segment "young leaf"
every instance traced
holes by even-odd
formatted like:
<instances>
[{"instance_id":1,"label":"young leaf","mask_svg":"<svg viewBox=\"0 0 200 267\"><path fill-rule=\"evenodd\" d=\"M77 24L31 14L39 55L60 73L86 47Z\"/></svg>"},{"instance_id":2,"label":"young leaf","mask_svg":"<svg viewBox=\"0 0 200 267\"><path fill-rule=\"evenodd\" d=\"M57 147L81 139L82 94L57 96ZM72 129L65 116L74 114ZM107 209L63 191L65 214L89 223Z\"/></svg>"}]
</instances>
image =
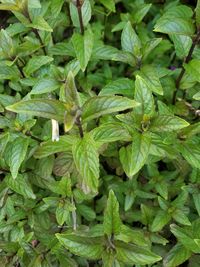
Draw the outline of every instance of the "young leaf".
<instances>
[{"instance_id":1,"label":"young leaf","mask_svg":"<svg viewBox=\"0 0 200 267\"><path fill-rule=\"evenodd\" d=\"M137 57L140 56L141 43L139 38L136 33L132 27L130 22L128 21L124 28L122 32L121 41L122 49L125 51L129 51L127 52L133 53L133 55Z\"/></svg>"},{"instance_id":2,"label":"young leaf","mask_svg":"<svg viewBox=\"0 0 200 267\"><path fill-rule=\"evenodd\" d=\"M145 114L150 116L154 114L155 110L154 104L154 100L151 92L148 85L147 81L146 81L141 77L137 75L136 77L135 86L135 101L136 101L142 104L136 108L135 111L136 112L139 114L145 115Z\"/></svg>"},{"instance_id":3,"label":"young leaf","mask_svg":"<svg viewBox=\"0 0 200 267\"><path fill-rule=\"evenodd\" d=\"M163 227L167 224L168 224L171 219L171 215L166 211L160 210L156 215L156 216L153 221L151 228L152 233L153 232L157 232L161 230L162 230Z\"/></svg>"},{"instance_id":4,"label":"young leaf","mask_svg":"<svg viewBox=\"0 0 200 267\"><path fill-rule=\"evenodd\" d=\"M26 139L22 137L18 137L11 143L6 147L5 154L5 158L7 162L10 167L10 169L12 176L15 179L17 177L18 173L18 171L22 163L25 158L27 152L28 144L29 144L28 139Z\"/></svg>"},{"instance_id":5,"label":"young leaf","mask_svg":"<svg viewBox=\"0 0 200 267\"><path fill-rule=\"evenodd\" d=\"M64 122L64 115L67 109L69 109L68 105L67 104L57 100L49 99L48 100L44 99L33 99L35 100L31 100L21 101L10 106L6 107L6 109L13 112L20 113L28 114L33 116L37 116L50 119L54 119L58 121Z\"/></svg>"},{"instance_id":6,"label":"young leaf","mask_svg":"<svg viewBox=\"0 0 200 267\"><path fill-rule=\"evenodd\" d=\"M84 104L82 110L83 108L82 118L84 122L97 118L100 116L116 112L121 111L139 106L139 105L140 104L133 100L129 99L125 97L117 96L103 96L99 97L92 97Z\"/></svg>"},{"instance_id":7,"label":"young leaf","mask_svg":"<svg viewBox=\"0 0 200 267\"><path fill-rule=\"evenodd\" d=\"M74 144L72 150L74 161L77 168L82 178L82 183L88 187L90 191L95 192L97 192L98 185L99 181L98 182L99 174L99 158L97 150L95 146L96 146L95 142L93 140L90 136L85 135L82 139L78 139Z\"/></svg>"},{"instance_id":8,"label":"young leaf","mask_svg":"<svg viewBox=\"0 0 200 267\"><path fill-rule=\"evenodd\" d=\"M142 168L145 163L149 153L149 149L151 144L151 140L149 136L145 134L142 134L135 132L133 136L133 140L131 144L126 147L122 147L119 152L120 161L121 161L124 170L128 177L130 177L130 178L134 175Z\"/></svg>"},{"instance_id":9,"label":"young leaf","mask_svg":"<svg viewBox=\"0 0 200 267\"><path fill-rule=\"evenodd\" d=\"M93 34L91 30L89 29L86 31L85 31L84 35L81 35L77 33L74 33L72 37L72 42L76 56L79 61L81 69L84 72L87 66L91 56L93 47ZM85 2L87 2L86 0Z\"/></svg>"},{"instance_id":10,"label":"young leaf","mask_svg":"<svg viewBox=\"0 0 200 267\"><path fill-rule=\"evenodd\" d=\"M121 222L119 214L119 204L115 195L113 191L111 190L109 193L109 198L108 196L107 204L104 215L104 219L103 223L104 229L104 233L108 235L108 236L116 234L114 235L120 234Z\"/></svg>"},{"instance_id":11,"label":"young leaf","mask_svg":"<svg viewBox=\"0 0 200 267\"><path fill-rule=\"evenodd\" d=\"M83 235L79 235L75 233L70 233L68 234L56 234L56 236L61 244L66 248L70 250L70 252L81 257L85 257L85 258L93 260L97 260L101 258L103 250L103 246L101 245L102 241L100 238L94 237L87 237Z\"/></svg>"}]
</instances>

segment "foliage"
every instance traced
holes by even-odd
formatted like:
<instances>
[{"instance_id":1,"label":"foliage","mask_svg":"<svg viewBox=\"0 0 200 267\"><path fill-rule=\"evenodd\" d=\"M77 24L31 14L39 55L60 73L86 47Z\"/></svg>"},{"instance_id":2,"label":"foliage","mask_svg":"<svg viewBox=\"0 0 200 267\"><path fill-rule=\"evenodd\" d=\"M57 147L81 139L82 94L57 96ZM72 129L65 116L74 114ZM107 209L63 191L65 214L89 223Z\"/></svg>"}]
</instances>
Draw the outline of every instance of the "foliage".
<instances>
[{"instance_id":1,"label":"foliage","mask_svg":"<svg viewBox=\"0 0 200 267\"><path fill-rule=\"evenodd\" d=\"M0 36L0 203L0 266L45 267L70 267L82 266L129 267L133 266L172 267L180 266L185 262L192 267L199 266L200 258L200 141L199 103L200 95L199 87L200 79L200 0L195 7L182 1L101 0L0 0L1 27Z\"/></svg>"}]
</instances>

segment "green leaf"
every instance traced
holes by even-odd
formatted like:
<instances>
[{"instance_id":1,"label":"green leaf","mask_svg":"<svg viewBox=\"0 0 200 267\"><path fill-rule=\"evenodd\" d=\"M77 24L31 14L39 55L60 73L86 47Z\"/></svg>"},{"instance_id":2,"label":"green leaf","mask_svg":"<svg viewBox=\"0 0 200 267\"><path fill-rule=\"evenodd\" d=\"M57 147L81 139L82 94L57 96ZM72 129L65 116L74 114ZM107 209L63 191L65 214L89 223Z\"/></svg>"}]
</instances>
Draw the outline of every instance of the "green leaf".
<instances>
[{"instance_id":1,"label":"green leaf","mask_svg":"<svg viewBox=\"0 0 200 267\"><path fill-rule=\"evenodd\" d=\"M47 64L53 61L53 58L48 56L35 56L29 60L27 65L24 68L25 73L28 77L29 76L36 71L42 67L42 66Z\"/></svg>"},{"instance_id":2,"label":"green leaf","mask_svg":"<svg viewBox=\"0 0 200 267\"><path fill-rule=\"evenodd\" d=\"M194 167L196 168L200 168L200 149L199 145L198 145L191 143L183 143L179 145L178 148L182 155L186 160L190 164Z\"/></svg>"},{"instance_id":3,"label":"green leaf","mask_svg":"<svg viewBox=\"0 0 200 267\"><path fill-rule=\"evenodd\" d=\"M74 161L77 168L82 178L82 182L83 186L84 187L88 188L88 190L93 192L97 192L98 185L99 183L98 178L99 180L99 158L95 143L92 138L88 135L85 135L82 139L78 139L74 144L72 150Z\"/></svg>"},{"instance_id":4,"label":"green leaf","mask_svg":"<svg viewBox=\"0 0 200 267\"><path fill-rule=\"evenodd\" d=\"M91 18L91 6L90 1L84 1L82 6L81 9L82 16L83 22L84 27L86 27L88 24ZM80 24L78 12L76 5L71 2L70 3L70 15L74 26L80 28Z\"/></svg>"},{"instance_id":5,"label":"green leaf","mask_svg":"<svg viewBox=\"0 0 200 267\"><path fill-rule=\"evenodd\" d=\"M191 227L183 228L180 227L174 224L173 224L169 227L171 227L171 231L176 237L181 244L183 244L184 247L191 251L195 253L199 253L199 248L195 241L193 236L192 229Z\"/></svg>"},{"instance_id":6,"label":"green leaf","mask_svg":"<svg viewBox=\"0 0 200 267\"><path fill-rule=\"evenodd\" d=\"M10 2L7 3L3 4L5 3L0 4L0 10L15 11L19 11L19 8L16 4L12 3L8 3Z\"/></svg>"},{"instance_id":7,"label":"green leaf","mask_svg":"<svg viewBox=\"0 0 200 267\"><path fill-rule=\"evenodd\" d=\"M119 204L115 195L113 191L111 190L110 190L106 208L104 214L104 219L103 223L104 229L104 233L110 236L111 235L116 235L120 233L121 225L121 220L119 214Z\"/></svg>"},{"instance_id":8,"label":"green leaf","mask_svg":"<svg viewBox=\"0 0 200 267\"><path fill-rule=\"evenodd\" d=\"M49 32L53 32L53 30L47 22L42 16L36 16L35 18L34 16L33 22L30 24L28 26L36 29Z\"/></svg>"},{"instance_id":9,"label":"green leaf","mask_svg":"<svg viewBox=\"0 0 200 267\"><path fill-rule=\"evenodd\" d=\"M126 264L131 264L129 265L138 264L143 265L147 264L151 264L161 260L162 258L147 249L143 247L138 246L131 244L126 244L122 242L118 241L115 242L117 254L117 260L121 261Z\"/></svg>"},{"instance_id":10,"label":"green leaf","mask_svg":"<svg viewBox=\"0 0 200 267\"><path fill-rule=\"evenodd\" d=\"M66 111L68 108L67 104L57 100L47 99L49 100L43 99L35 99L33 100L20 101L10 106L6 107L6 109L13 112L20 113L28 114L33 116L37 116L50 119L54 119L58 121L64 122L64 115Z\"/></svg>"},{"instance_id":11,"label":"green leaf","mask_svg":"<svg viewBox=\"0 0 200 267\"><path fill-rule=\"evenodd\" d=\"M198 92L192 97L196 100L200 100L200 92Z\"/></svg>"},{"instance_id":12,"label":"green leaf","mask_svg":"<svg viewBox=\"0 0 200 267\"><path fill-rule=\"evenodd\" d=\"M64 135L66 136L61 136L57 142L52 141L48 141L40 144L40 145L35 152L34 155L35 158L40 158L38 159L44 158L50 155L61 152L70 151L72 150L72 145L75 140L74 136Z\"/></svg>"},{"instance_id":13,"label":"green leaf","mask_svg":"<svg viewBox=\"0 0 200 267\"><path fill-rule=\"evenodd\" d=\"M19 194L20 194L26 198L36 199L36 197L32 190L30 183L29 183L27 175L18 174L16 178L17 179L13 179L11 175L7 175L6 178L6 183L8 187Z\"/></svg>"},{"instance_id":14,"label":"green leaf","mask_svg":"<svg viewBox=\"0 0 200 267\"><path fill-rule=\"evenodd\" d=\"M159 77L158 72L156 68L150 65L145 65L138 74L144 79L147 85L151 91L160 95L163 95L163 90Z\"/></svg>"},{"instance_id":15,"label":"green leaf","mask_svg":"<svg viewBox=\"0 0 200 267\"><path fill-rule=\"evenodd\" d=\"M179 5L180 6L172 7L165 12L163 16L159 19L158 20L155 26L154 31L169 34L176 34L189 36L193 35L194 31L194 26L192 22L191 18L193 14L192 10L188 7L187 6Z\"/></svg>"},{"instance_id":16,"label":"green leaf","mask_svg":"<svg viewBox=\"0 0 200 267\"><path fill-rule=\"evenodd\" d=\"M188 64L184 64L184 68L185 68L187 73L194 79L199 82L200 82L200 60L198 59L192 59Z\"/></svg>"},{"instance_id":17,"label":"green leaf","mask_svg":"<svg viewBox=\"0 0 200 267\"><path fill-rule=\"evenodd\" d=\"M136 33L132 27L130 22L128 21L124 28L122 32L121 41L122 49L125 51L129 51L127 52L133 53L134 56L140 56L141 43L139 38Z\"/></svg>"},{"instance_id":18,"label":"green leaf","mask_svg":"<svg viewBox=\"0 0 200 267\"><path fill-rule=\"evenodd\" d=\"M194 203L199 216L200 216L200 193L195 193L191 196L193 196Z\"/></svg>"},{"instance_id":19,"label":"green leaf","mask_svg":"<svg viewBox=\"0 0 200 267\"><path fill-rule=\"evenodd\" d=\"M57 81L53 79L49 78L44 78L40 80L34 85L34 86L30 93L31 94L42 94L51 92L59 88L61 84Z\"/></svg>"},{"instance_id":20,"label":"green leaf","mask_svg":"<svg viewBox=\"0 0 200 267\"><path fill-rule=\"evenodd\" d=\"M134 18L133 16L134 23L139 24L143 19L148 12L152 5L153 4L142 4L140 5L139 5L137 10L138 11L134 12Z\"/></svg>"},{"instance_id":21,"label":"green leaf","mask_svg":"<svg viewBox=\"0 0 200 267\"><path fill-rule=\"evenodd\" d=\"M13 42L7 31L2 29L0 33L0 46L2 49L4 53L8 59L13 57L14 53L14 47Z\"/></svg>"},{"instance_id":22,"label":"green leaf","mask_svg":"<svg viewBox=\"0 0 200 267\"><path fill-rule=\"evenodd\" d=\"M192 23L184 20L185 19L179 18L174 18L169 17L171 18L165 18L159 19L155 27L154 31L156 32L160 32L168 34L175 34L192 36L194 32L194 28Z\"/></svg>"},{"instance_id":23,"label":"green leaf","mask_svg":"<svg viewBox=\"0 0 200 267\"><path fill-rule=\"evenodd\" d=\"M116 11L115 6L115 1L113 0L100 0L100 3L104 5L106 8L112 12L115 12Z\"/></svg>"},{"instance_id":24,"label":"green leaf","mask_svg":"<svg viewBox=\"0 0 200 267\"><path fill-rule=\"evenodd\" d=\"M93 34L91 30L89 29L86 31L85 31L84 35L81 35L77 33L74 33L71 40L72 40L72 42L76 56L79 61L81 69L84 72L87 66L91 56L93 47ZM85 2L87 2L86 0Z\"/></svg>"},{"instance_id":25,"label":"green leaf","mask_svg":"<svg viewBox=\"0 0 200 267\"><path fill-rule=\"evenodd\" d=\"M176 54L179 58L183 58L187 56L191 47L192 43L192 38L188 36L182 35L171 34L170 37L172 40L175 46Z\"/></svg>"},{"instance_id":26,"label":"green leaf","mask_svg":"<svg viewBox=\"0 0 200 267\"><path fill-rule=\"evenodd\" d=\"M61 244L66 248L72 253L81 257L84 257L88 259L95 260L101 259L102 254L103 250L103 246L101 244L101 239L96 237L87 237L83 235L79 235L75 233L70 233L68 234L56 234L56 236Z\"/></svg>"},{"instance_id":27,"label":"green leaf","mask_svg":"<svg viewBox=\"0 0 200 267\"><path fill-rule=\"evenodd\" d=\"M172 214L173 219L177 222L184 225L188 225L190 226L191 224L189 220L185 214L184 214L182 210L178 209L176 209Z\"/></svg>"},{"instance_id":28,"label":"green leaf","mask_svg":"<svg viewBox=\"0 0 200 267\"><path fill-rule=\"evenodd\" d=\"M58 204L57 208L56 209L56 219L59 225L63 225L65 221L66 222L67 222L71 215L70 216L70 211L75 210L74 204L73 206L69 201L60 201Z\"/></svg>"},{"instance_id":29,"label":"green leaf","mask_svg":"<svg viewBox=\"0 0 200 267\"><path fill-rule=\"evenodd\" d=\"M163 265L165 267L174 267L179 266L187 260L189 259L192 254L191 251L186 248L181 244L177 243L176 245L172 247L172 248L168 253L166 257L164 258Z\"/></svg>"},{"instance_id":30,"label":"green leaf","mask_svg":"<svg viewBox=\"0 0 200 267\"><path fill-rule=\"evenodd\" d=\"M197 26L199 26L200 24L200 1L198 0L197 0L197 4L195 9L196 21Z\"/></svg>"},{"instance_id":31,"label":"green leaf","mask_svg":"<svg viewBox=\"0 0 200 267\"><path fill-rule=\"evenodd\" d=\"M60 14L60 13L63 5L65 1L66 0L52 0L51 3L51 11L55 18L56 17Z\"/></svg>"},{"instance_id":32,"label":"green leaf","mask_svg":"<svg viewBox=\"0 0 200 267\"><path fill-rule=\"evenodd\" d=\"M155 132L162 132L179 130L185 127L189 126L189 123L186 121L176 116L164 115L160 115L158 116L157 116L151 120L150 127L149 126L150 131Z\"/></svg>"},{"instance_id":33,"label":"green leaf","mask_svg":"<svg viewBox=\"0 0 200 267\"><path fill-rule=\"evenodd\" d=\"M155 48L159 45L162 40L162 38L154 38L149 40L143 45L142 50L143 60L145 60L154 49Z\"/></svg>"},{"instance_id":34,"label":"green leaf","mask_svg":"<svg viewBox=\"0 0 200 267\"><path fill-rule=\"evenodd\" d=\"M134 93L134 82L131 80L127 78L119 78L119 79L109 82L107 85L102 88L99 94L100 96L107 95L113 95L118 94L129 97L133 97Z\"/></svg>"},{"instance_id":35,"label":"green leaf","mask_svg":"<svg viewBox=\"0 0 200 267\"><path fill-rule=\"evenodd\" d=\"M100 116L116 112L121 111L128 109L133 108L139 105L136 101L129 99L125 97L117 96L100 96L98 97L92 97L84 104L82 108L83 112L82 114L82 118L84 122L97 118Z\"/></svg>"},{"instance_id":36,"label":"green leaf","mask_svg":"<svg viewBox=\"0 0 200 267\"><path fill-rule=\"evenodd\" d=\"M134 100L142 104L140 106L136 107L134 111L139 114L152 116L153 115L155 111L154 102L153 96L150 90L147 82L141 77L137 75L136 77L135 86L135 95Z\"/></svg>"},{"instance_id":37,"label":"green leaf","mask_svg":"<svg viewBox=\"0 0 200 267\"><path fill-rule=\"evenodd\" d=\"M171 219L171 215L167 213L167 211L160 210L156 215L156 216L153 221L151 228L152 233L153 232L157 232L161 230L162 230L163 227L167 224L168 224Z\"/></svg>"},{"instance_id":38,"label":"green leaf","mask_svg":"<svg viewBox=\"0 0 200 267\"><path fill-rule=\"evenodd\" d=\"M122 140L127 141L125 140L130 140L131 137L126 129L119 123L104 123L104 124L92 130L90 133L95 141L101 144L118 141L118 140Z\"/></svg>"},{"instance_id":39,"label":"green leaf","mask_svg":"<svg viewBox=\"0 0 200 267\"><path fill-rule=\"evenodd\" d=\"M111 252L105 250L102 255L103 266L110 267L116 266L115 265L115 254L114 254Z\"/></svg>"},{"instance_id":40,"label":"green leaf","mask_svg":"<svg viewBox=\"0 0 200 267\"><path fill-rule=\"evenodd\" d=\"M26 139L22 137L18 137L11 143L8 144L5 151L5 158L10 168L11 173L13 178L15 179L17 177L19 168L24 160L27 152L28 144L29 144L28 139Z\"/></svg>"},{"instance_id":41,"label":"green leaf","mask_svg":"<svg viewBox=\"0 0 200 267\"><path fill-rule=\"evenodd\" d=\"M64 88L62 96L64 102L74 103L78 108L81 105L77 89L75 83L74 79L74 75L73 75L72 71L69 71L66 82Z\"/></svg>"},{"instance_id":42,"label":"green leaf","mask_svg":"<svg viewBox=\"0 0 200 267\"><path fill-rule=\"evenodd\" d=\"M84 217L87 221L93 221L96 217L96 215L93 209L90 207L83 204L79 204L78 206L77 204L77 210L79 214L80 212L80 215Z\"/></svg>"},{"instance_id":43,"label":"green leaf","mask_svg":"<svg viewBox=\"0 0 200 267\"><path fill-rule=\"evenodd\" d=\"M138 172L144 165L147 159L149 153L149 149L151 144L151 140L149 136L146 134L141 134L137 132L135 132L133 136L133 140L131 144L126 147L122 147L119 152L120 161L121 161L124 170L127 176L130 178Z\"/></svg>"}]
</instances>

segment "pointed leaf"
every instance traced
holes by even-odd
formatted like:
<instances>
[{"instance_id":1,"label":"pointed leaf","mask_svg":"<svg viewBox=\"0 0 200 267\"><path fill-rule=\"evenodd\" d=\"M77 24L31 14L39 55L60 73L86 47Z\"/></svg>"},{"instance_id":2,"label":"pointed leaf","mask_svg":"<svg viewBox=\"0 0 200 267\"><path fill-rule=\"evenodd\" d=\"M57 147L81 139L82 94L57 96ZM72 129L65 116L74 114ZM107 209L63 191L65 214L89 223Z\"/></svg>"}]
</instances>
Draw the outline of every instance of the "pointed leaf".
<instances>
[{"instance_id":1,"label":"pointed leaf","mask_svg":"<svg viewBox=\"0 0 200 267\"><path fill-rule=\"evenodd\" d=\"M118 241L116 242L115 242L117 254L117 260L121 261L124 263L132 265L138 264L141 265L151 264L161 260L162 258L147 249L143 247L138 246L131 244L126 244L122 242Z\"/></svg>"},{"instance_id":2,"label":"pointed leaf","mask_svg":"<svg viewBox=\"0 0 200 267\"><path fill-rule=\"evenodd\" d=\"M46 78L42 78L44 79L39 80L34 86L30 93L31 94L42 94L51 92L59 88L61 84L57 81L53 79Z\"/></svg>"},{"instance_id":3,"label":"pointed leaf","mask_svg":"<svg viewBox=\"0 0 200 267\"><path fill-rule=\"evenodd\" d=\"M89 190L93 192L97 192L98 185L99 181L98 182L99 174L99 158L96 147L95 148L95 143L91 137L86 135L82 139L78 139L73 146L72 153L73 151L73 156L76 167L82 177L82 181L84 185L86 185L89 189Z\"/></svg>"},{"instance_id":4,"label":"pointed leaf","mask_svg":"<svg viewBox=\"0 0 200 267\"><path fill-rule=\"evenodd\" d=\"M141 43L139 38L136 33L132 27L130 22L128 21L124 28L122 32L121 41L122 49L125 51L129 51L127 52L133 53L134 56L138 56L140 55Z\"/></svg>"},{"instance_id":5,"label":"pointed leaf","mask_svg":"<svg viewBox=\"0 0 200 267\"><path fill-rule=\"evenodd\" d=\"M88 29L84 34L85 35L81 35L77 33L74 33L72 37L72 42L75 52L77 59L79 60L80 66L83 72L84 72L87 66L91 56L93 47L93 35L92 31ZM86 0L85 2L87 2Z\"/></svg>"},{"instance_id":6,"label":"pointed leaf","mask_svg":"<svg viewBox=\"0 0 200 267\"><path fill-rule=\"evenodd\" d=\"M31 75L33 73L37 70L44 65L45 65L53 61L53 58L48 56L35 56L29 60L27 65L24 68L24 70L27 76Z\"/></svg>"},{"instance_id":7,"label":"pointed leaf","mask_svg":"<svg viewBox=\"0 0 200 267\"><path fill-rule=\"evenodd\" d=\"M130 178L134 175L142 168L145 163L149 153L150 143L151 145L151 140L149 136L145 134L142 134L135 132L133 138L132 144L127 146L128 147L122 147L119 152L120 160L122 164L124 170L128 177L130 177Z\"/></svg>"},{"instance_id":8,"label":"pointed leaf","mask_svg":"<svg viewBox=\"0 0 200 267\"><path fill-rule=\"evenodd\" d=\"M104 233L108 235L116 234L120 234L121 222L119 214L119 204L115 195L113 191L111 190L110 189L109 196L107 202L107 204L104 215L104 219L103 223L104 227Z\"/></svg>"},{"instance_id":9,"label":"pointed leaf","mask_svg":"<svg viewBox=\"0 0 200 267\"><path fill-rule=\"evenodd\" d=\"M135 101L136 101L142 104L136 108L135 111L136 112L143 115L146 114L150 116L153 115L153 114L155 110L154 104L154 100L151 92L147 83L143 78L138 75L136 76L135 87Z\"/></svg>"},{"instance_id":10,"label":"pointed leaf","mask_svg":"<svg viewBox=\"0 0 200 267\"><path fill-rule=\"evenodd\" d=\"M19 168L24 160L27 152L28 144L29 144L28 139L26 139L22 137L18 137L11 143L8 144L5 151L5 158L7 162L10 167L10 169L12 176L15 179L17 177Z\"/></svg>"},{"instance_id":11,"label":"pointed leaf","mask_svg":"<svg viewBox=\"0 0 200 267\"><path fill-rule=\"evenodd\" d=\"M27 175L24 175L18 174L15 180L13 179L11 175L7 175L6 178L6 183L9 188L21 195L27 198L35 199L36 197L32 190L30 183L29 184Z\"/></svg>"},{"instance_id":12,"label":"pointed leaf","mask_svg":"<svg viewBox=\"0 0 200 267\"><path fill-rule=\"evenodd\" d=\"M34 154L34 157L37 158L44 158L50 155L61 152L70 151L72 150L72 145L75 140L76 140L73 136L65 135L66 136L61 136L57 142L51 141L49 141L42 143L41 144L37 149Z\"/></svg>"},{"instance_id":13,"label":"pointed leaf","mask_svg":"<svg viewBox=\"0 0 200 267\"><path fill-rule=\"evenodd\" d=\"M165 115L161 115L156 117L151 120L150 127L149 126L150 131L154 132L158 132L173 131L181 129L185 127L189 126L189 123L186 121L176 116Z\"/></svg>"},{"instance_id":14,"label":"pointed leaf","mask_svg":"<svg viewBox=\"0 0 200 267\"><path fill-rule=\"evenodd\" d=\"M168 253L166 257L164 259L164 267L174 267L179 266L183 263L188 259L189 259L192 253L192 252L183 246L182 244L178 243L168 252Z\"/></svg>"},{"instance_id":15,"label":"pointed leaf","mask_svg":"<svg viewBox=\"0 0 200 267\"><path fill-rule=\"evenodd\" d=\"M100 97L91 97L83 106L83 111L82 118L85 122L103 115L112 113L125 110L128 109L133 108L139 105L140 104L132 100L125 97L115 96L102 96Z\"/></svg>"},{"instance_id":16,"label":"pointed leaf","mask_svg":"<svg viewBox=\"0 0 200 267\"><path fill-rule=\"evenodd\" d=\"M68 234L56 234L56 236L61 244L66 248L72 253L79 256L84 257L88 259L96 260L101 259L102 254L103 250L103 246L101 244L101 239L96 237L88 237L81 235L79 235L74 233Z\"/></svg>"},{"instance_id":17,"label":"pointed leaf","mask_svg":"<svg viewBox=\"0 0 200 267\"><path fill-rule=\"evenodd\" d=\"M64 122L64 115L68 107L66 104L60 101L56 100L52 100L48 99L49 100L43 99L33 99L35 100L31 100L21 101L5 108L8 110L11 111L18 113L22 113L27 114L34 116L37 116L50 119L54 119L58 121Z\"/></svg>"}]
</instances>

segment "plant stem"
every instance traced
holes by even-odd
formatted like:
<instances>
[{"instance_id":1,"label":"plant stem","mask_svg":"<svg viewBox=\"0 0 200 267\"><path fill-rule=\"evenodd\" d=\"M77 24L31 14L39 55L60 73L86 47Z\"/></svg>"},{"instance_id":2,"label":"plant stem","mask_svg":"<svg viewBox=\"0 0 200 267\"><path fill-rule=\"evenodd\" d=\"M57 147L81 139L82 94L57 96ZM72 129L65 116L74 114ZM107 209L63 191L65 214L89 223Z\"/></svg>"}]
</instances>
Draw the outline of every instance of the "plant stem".
<instances>
[{"instance_id":1,"label":"plant stem","mask_svg":"<svg viewBox=\"0 0 200 267\"><path fill-rule=\"evenodd\" d=\"M190 63L188 62L192 59L192 55L196 45L197 45L200 39L200 29L198 29L197 34L192 43L192 45L190 49L188 54L183 63ZM179 75L176 80L176 88L173 95L172 102L174 104L176 103L176 99L177 93L180 87L180 83L185 73L185 69L182 63L181 71Z\"/></svg>"},{"instance_id":2,"label":"plant stem","mask_svg":"<svg viewBox=\"0 0 200 267\"><path fill-rule=\"evenodd\" d=\"M41 47L43 51L44 55L47 55L47 53L43 42L39 34L38 30L34 29L31 30L35 33L35 34L41 45Z\"/></svg>"},{"instance_id":3,"label":"plant stem","mask_svg":"<svg viewBox=\"0 0 200 267\"><path fill-rule=\"evenodd\" d=\"M82 1L81 0L77 0L76 3L76 5L78 13L80 26L82 36L83 34L84 36L84 27L82 13L81 6L82 8Z\"/></svg>"},{"instance_id":4,"label":"plant stem","mask_svg":"<svg viewBox=\"0 0 200 267\"><path fill-rule=\"evenodd\" d=\"M25 75L21 67L16 60L16 65L22 77L25 78Z\"/></svg>"}]
</instances>

